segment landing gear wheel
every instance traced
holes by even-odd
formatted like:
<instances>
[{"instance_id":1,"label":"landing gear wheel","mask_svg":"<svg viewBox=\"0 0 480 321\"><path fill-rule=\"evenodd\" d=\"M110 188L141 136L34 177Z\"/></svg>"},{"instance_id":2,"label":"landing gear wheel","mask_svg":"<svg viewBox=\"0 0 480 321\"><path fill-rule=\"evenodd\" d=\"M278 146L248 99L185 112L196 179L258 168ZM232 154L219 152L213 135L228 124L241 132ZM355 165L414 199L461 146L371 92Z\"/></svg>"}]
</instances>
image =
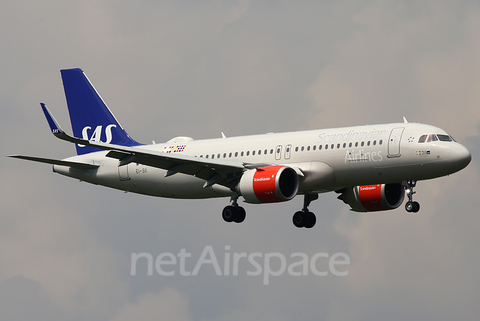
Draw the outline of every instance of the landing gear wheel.
<instances>
[{"instance_id":1,"label":"landing gear wheel","mask_svg":"<svg viewBox=\"0 0 480 321\"><path fill-rule=\"evenodd\" d=\"M240 223L244 221L246 216L246 212L244 208L239 206L233 206L229 205L224 208L222 212L222 218L227 222L231 222Z\"/></svg>"},{"instance_id":2,"label":"landing gear wheel","mask_svg":"<svg viewBox=\"0 0 480 321\"><path fill-rule=\"evenodd\" d=\"M420 208L420 204L418 202L414 201L408 201L405 205L405 207L406 211L412 213L410 212L416 213L418 212Z\"/></svg>"},{"instance_id":3,"label":"landing gear wheel","mask_svg":"<svg viewBox=\"0 0 480 321\"><path fill-rule=\"evenodd\" d=\"M299 211L294 214L292 219L293 223L297 228L301 228L304 227L306 217L305 219L305 217L304 212L300 211Z\"/></svg>"},{"instance_id":4,"label":"landing gear wheel","mask_svg":"<svg viewBox=\"0 0 480 321\"><path fill-rule=\"evenodd\" d=\"M306 212L308 213L305 213L307 218L305 226L305 228L311 228L315 225L316 221L316 217L314 213L310 212Z\"/></svg>"},{"instance_id":5,"label":"landing gear wheel","mask_svg":"<svg viewBox=\"0 0 480 321\"><path fill-rule=\"evenodd\" d=\"M410 213L416 213L418 212L420 208L420 204L418 202L414 201L413 200L413 196L416 192L413 190L416 185L416 181L407 181L403 182L404 187L407 194L408 200L405 206L406 211Z\"/></svg>"},{"instance_id":6,"label":"landing gear wheel","mask_svg":"<svg viewBox=\"0 0 480 321\"><path fill-rule=\"evenodd\" d=\"M297 228L301 228L303 227L307 228L311 228L315 225L316 221L316 217L314 213L310 212L299 211L294 214L292 219L293 223Z\"/></svg>"},{"instance_id":7,"label":"landing gear wheel","mask_svg":"<svg viewBox=\"0 0 480 321\"><path fill-rule=\"evenodd\" d=\"M413 208L412 212L416 213L418 212L420 208L420 204L418 202L414 201L413 204Z\"/></svg>"},{"instance_id":8,"label":"landing gear wheel","mask_svg":"<svg viewBox=\"0 0 480 321\"><path fill-rule=\"evenodd\" d=\"M222 214L222 218L227 222L233 222L236 216L236 212L237 212L234 206L227 206L223 209Z\"/></svg>"},{"instance_id":9,"label":"landing gear wheel","mask_svg":"<svg viewBox=\"0 0 480 321\"><path fill-rule=\"evenodd\" d=\"M299 211L294 214L292 219L293 223L297 228L301 228L303 227L308 228L312 228L316 223L316 218L315 214L309 211L308 207L312 201L318 199L318 193L315 193L311 194L305 194L304 197L304 205L302 211Z\"/></svg>"},{"instance_id":10,"label":"landing gear wheel","mask_svg":"<svg viewBox=\"0 0 480 321\"><path fill-rule=\"evenodd\" d=\"M412 212L413 210L413 202L408 201L405 205L405 210L408 212Z\"/></svg>"},{"instance_id":11,"label":"landing gear wheel","mask_svg":"<svg viewBox=\"0 0 480 321\"><path fill-rule=\"evenodd\" d=\"M246 212L244 208L239 206L237 206L236 209L236 214L233 221L236 223L240 223L244 221L246 216Z\"/></svg>"},{"instance_id":12,"label":"landing gear wheel","mask_svg":"<svg viewBox=\"0 0 480 321\"><path fill-rule=\"evenodd\" d=\"M236 194L233 190L231 198L232 205L227 206L223 209L222 214L222 218L227 222L231 222L240 223L244 221L246 217L246 212L244 208L239 206L238 205L237 201L239 196L237 192Z\"/></svg>"}]
</instances>

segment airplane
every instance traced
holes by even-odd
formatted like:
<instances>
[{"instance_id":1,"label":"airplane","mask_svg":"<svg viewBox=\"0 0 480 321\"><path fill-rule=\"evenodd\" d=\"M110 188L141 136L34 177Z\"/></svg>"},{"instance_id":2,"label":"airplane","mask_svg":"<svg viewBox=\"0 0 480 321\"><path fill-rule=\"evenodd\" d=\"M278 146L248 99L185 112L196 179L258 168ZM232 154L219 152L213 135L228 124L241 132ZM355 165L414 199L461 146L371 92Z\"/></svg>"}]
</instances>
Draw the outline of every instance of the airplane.
<instances>
[{"instance_id":1,"label":"airplane","mask_svg":"<svg viewBox=\"0 0 480 321\"><path fill-rule=\"evenodd\" d=\"M45 104L40 103L53 135L76 145L77 155L62 160L20 155L8 155L15 158L51 164L54 172L83 181L125 191L154 196L181 199L199 199L219 197L230 197L230 204L223 209L222 216L226 222L242 223L247 215L245 209L237 204L240 195L245 202L253 204L282 202L291 200L297 195L304 195L303 208L295 213L292 220L295 227L312 228L316 222L316 216L308 208L311 202L317 199L319 194L333 191L339 194L338 199L349 205L352 211L361 212L380 211L396 209L403 203L406 193L408 200L405 205L406 212L415 213L420 210L420 204L412 199L417 181L432 179L452 174L465 168L472 160L469 150L457 142L445 130L429 125L409 122L384 124L232 137L226 137L223 133L219 138L200 140L179 136L164 143L142 144L131 138L117 120L82 70L77 68L61 70L62 79L73 132L70 136L60 126Z\"/></svg>"}]
</instances>

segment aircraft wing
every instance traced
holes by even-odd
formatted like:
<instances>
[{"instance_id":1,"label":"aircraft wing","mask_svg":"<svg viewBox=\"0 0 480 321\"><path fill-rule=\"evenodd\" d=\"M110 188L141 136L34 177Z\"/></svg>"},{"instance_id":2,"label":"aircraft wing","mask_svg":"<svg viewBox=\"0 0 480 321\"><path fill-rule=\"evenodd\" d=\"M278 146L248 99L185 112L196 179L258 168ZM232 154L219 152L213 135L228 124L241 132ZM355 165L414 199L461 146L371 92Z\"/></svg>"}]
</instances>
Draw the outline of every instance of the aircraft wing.
<instances>
[{"instance_id":1,"label":"aircraft wing","mask_svg":"<svg viewBox=\"0 0 480 321\"><path fill-rule=\"evenodd\" d=\"M219 184L230 188L234 187L245 170L265 166L267 164L248 164L240 162L221 160L208 159L185 155L173 155L136 146L131 147L92 141L74 137L65 133L48 109L42 102L41 106L49 124L52 132L57 138L78 144L94 147L109 151L106 156L120 160L119 167L133 162L162 169L167 170L166 177L179 173L191 175L198 177L206 181L204 187L210 186L214 184Z\"/></svg>"},{"instance_id":2,"label":"aircraft wing","mask_svg":"<svg viewBox=\"0 0 480 321\"><path fill-rule=\"evenodd\" d=\"M99 165L84 163L68 161L53 159L36 157L20 155L9 155L8 157L33 161L50 164L55 165L59 165L72 167L82 169L95 169L99 167Z\"/></svg>"}]
</instances>

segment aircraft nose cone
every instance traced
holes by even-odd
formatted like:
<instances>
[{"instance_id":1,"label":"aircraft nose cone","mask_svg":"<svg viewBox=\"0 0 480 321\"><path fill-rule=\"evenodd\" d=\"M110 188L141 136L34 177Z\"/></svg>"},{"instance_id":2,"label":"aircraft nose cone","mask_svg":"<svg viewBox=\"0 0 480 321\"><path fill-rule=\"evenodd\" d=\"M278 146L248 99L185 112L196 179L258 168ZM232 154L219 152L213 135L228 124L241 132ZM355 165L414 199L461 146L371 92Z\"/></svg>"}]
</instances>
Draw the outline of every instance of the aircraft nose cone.
<instances>
[{"instance_id":1,"label":"aircraft nose cone","mask_svg":"<svg viewBox=\"0 0 480 321\"><path fill-rule=\"evenodd\" d=\"M470 163L471 159L471 154L467 148L460 144L456 144L458 145L452 150L450 155L452 163L454 164L457 171L462 169L464 168Z\"/></svg>"}]
</instances>

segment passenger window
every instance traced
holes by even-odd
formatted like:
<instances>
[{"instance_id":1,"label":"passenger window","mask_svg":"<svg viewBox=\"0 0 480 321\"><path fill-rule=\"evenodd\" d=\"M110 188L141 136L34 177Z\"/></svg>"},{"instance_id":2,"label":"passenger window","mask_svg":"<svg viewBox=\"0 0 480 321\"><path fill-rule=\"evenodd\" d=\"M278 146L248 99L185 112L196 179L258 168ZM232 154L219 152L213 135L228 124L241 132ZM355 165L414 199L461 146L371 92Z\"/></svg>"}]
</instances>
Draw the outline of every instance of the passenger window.
<instances>
[{"instance_id":1,"label":"passenger window","mask_svg":"<svg viewBox=\"0 0 480 321\"><path fill-rule=\"evenodd\" d=\"M331 149L334 149L334 144L331 144Z\"/></svg>"},{"instance_id":2,"label":"passenger window","mask_svg":"<svg viewBox=\"0 0 480 321\"><path fill-rule=\"evenodd\" d=\"M420 137L418 141L418 143L424 143L426 140L428 135L424 135L420 136Z\"/></svg>"},{"instance_id":3,"label":"passenger window","mask_svg":"<svg viewBox=\"0 0 480 321\"><path fill-rule=\"evenodd\" d=\"M209 155L206 155L206 158L209 158Z\"/></svg>"},{"instance_id":4,"label":"passenger window","mask_svg":"<svg viewBox=\"0 0 480 321\"><path fill-rule=\"evenodd\" d=\"M382 145L383 141L384 140L380 140L379 143L379 145Z\"/></svg>"},{"instance_id":5,"label":"passenger window","mask_svg":"<svg viewBox=\"0 0 480 321\"><path fill-rule=\"evenodd\" d=\"M370 141L368 141L367 144L367 146L370 146Z\"/></svg>"},{"instance_id":6,"label":"passenger window","mask_svg":"<svg viewBox=\"0 0 480 321\"><path fill-rule=\"evenodd\" d=\"M246 156L249 156L249 151L247 151L246 154Z\"/></svg>"},{"instance_id":7,"label":"passenger window","mask_svg":"<svg viewBox=\"0 0 480 321\"><path fill-rule=\"evenodd\" d=\"M344 143L343 146L343 148L346 148L346 143Z\"/></svg>"},{"instance_id":8,"label":"passenger window","mask_svg":"<svg viewBox=\"0 0 480 321\"><path fill-rule=\"evenodd\" d=\"M223 158L226 158L227 156L227 154L225 152L223 155Z\"/></svg>"},{"instance_id":9,"label":"passenger window","mask_svg":"<svg viewBox=\"0 0 480 321\"><path fill-rule=\"evenodd\" d=\"M355 145L355 147L358 147L358 142L356 142Z\"/></svg>"},{"instance_id":10,"label":"passenger window","mask_svg":"<svg viewBox=\"0 0 480 321\"><path fill-rule=\"evenodd\" d=\"M362 148L364 146L364 142L362 140L361 144Z\"/></svg>"},{"instance_id":11,"label":"passenger window","mask_svg":"<svg viewBox=\"0 0 480 321\"><path fill-rule=\"evenodd\" d=\"M218 153L217 158L221 158L221 154L219 154Z\"/></svg>"},{"instance_id":12,"label":"passenger window","mask_svg":"<svg viewBox=\"0 0 480 321\"><path fill-rule=\"evenodd\" d=\"M310 146L307 146L307 151L310 151Z\"/></svg>"},{"instance_id":13,"label":"passenger window","mask_svg":"<svg viewBox=\"0 0 480 321\"><path fill-rule=\"evenodd\" d=\"M325 149L328 149L328 144L326 144L325 147Z\"/></svg>"},{"instance_id":14,"label":"passenger window","mask_svg":"<svg viewBox=\"0 0 480 321\"><path fill-rule=\"evenodd\" d=\"M302 146L301 149L302 153L304 150L304 146Z\"/></svg>"},{"instance_id":15,"label":"passenger window","mask_svg":"<svg viewBox=\"0 0 480 321\"><path fill-rule=\"evenodd\" d=\"M261 150L259 150L258 153L258 155L261 155Z\"/></svg>"},{"instance_id":16,"label":"passenger window","mask_svg":"<svg viewBox=\"0 0 480 321\"><path fill-rule=\"evenodd\" d=\"M375 146L376 145L376 141L377 140L373 141L373 145Z\"/></svg>"},{"instance_id":17,"label":"passenger window","mask_svg":"<svg viewBox=\"0 0 480 321\"><path fill-rule=\"evenodd\" d=\"M298 145L295 149L295 152L298 152L298 148L299 150Z\"/></svg>"},{"instance_id":18,"label":"passenger window","mask_svg":"<svg viewBox=\"0 0 480 321\"><path fill-rule=\"evenodd\" d=\"M267 152L267 149L265 149L264 153L266 156Z\"/></svg>"},{"instance_id":19,"label":"passenger window","mask_svg":"<svg viewBox=\"0 0 480 321\"><path fill-rule=\"evenodd\" d=\"M244 156L244 152L242 150L241 155L242 158Z\"/></svg>"},{"instance_id":20,"label":"passenger window","mask_svg":"<svg viewBox=\"0 0 480 321\"><path fill-rule=\"evenodd\" d=\"M256 150L252 151L252 156L255 156L255 151Z\"/></svg>"},{"instance_id":21,"label":"passenger window","mask_svg":"<svg viewBox=\"0 0 480 321\"><path fill-rule=\"evenodd\" d=\"M352 142L350 142L349 145L350 149L352 146Z\"/></svg>"},{"instance_id":22,"label":"passenger window","mask_svg":"<svg viewBox=\"0 0 480 321\"><path fill-rule=\"evenodd\" d=\"M273 149L271 149L270 152L270 154L273 154Z\"/></svg>"},{"instance_id":23,"label":"passenger window","mask_svg":"<svg viewBox=\"0 0 480 321\"><path fill-rule=\"evenodd\" d=\"M322 148L322 145L319 145L319 150L323 149Z\"/></svg>"},{"instance_id":24,"label":"passenger window","mask_svg":"<svg viewBox=\"0 0 480 321\"><path fill-rule=\"evenodd\" d=\"M313 145L313 149L315 152L316 148L316 145Z\"/></svg>"},{"instance_id":25,"label":"passenger window","mask_svg":"<svg viewBox=\"0 0 480 321\"><path fill-rule=\"evenodd\" d=\"M238 152L235 152L235 157L238 157Z\"/></svg>"}]
</instances>

